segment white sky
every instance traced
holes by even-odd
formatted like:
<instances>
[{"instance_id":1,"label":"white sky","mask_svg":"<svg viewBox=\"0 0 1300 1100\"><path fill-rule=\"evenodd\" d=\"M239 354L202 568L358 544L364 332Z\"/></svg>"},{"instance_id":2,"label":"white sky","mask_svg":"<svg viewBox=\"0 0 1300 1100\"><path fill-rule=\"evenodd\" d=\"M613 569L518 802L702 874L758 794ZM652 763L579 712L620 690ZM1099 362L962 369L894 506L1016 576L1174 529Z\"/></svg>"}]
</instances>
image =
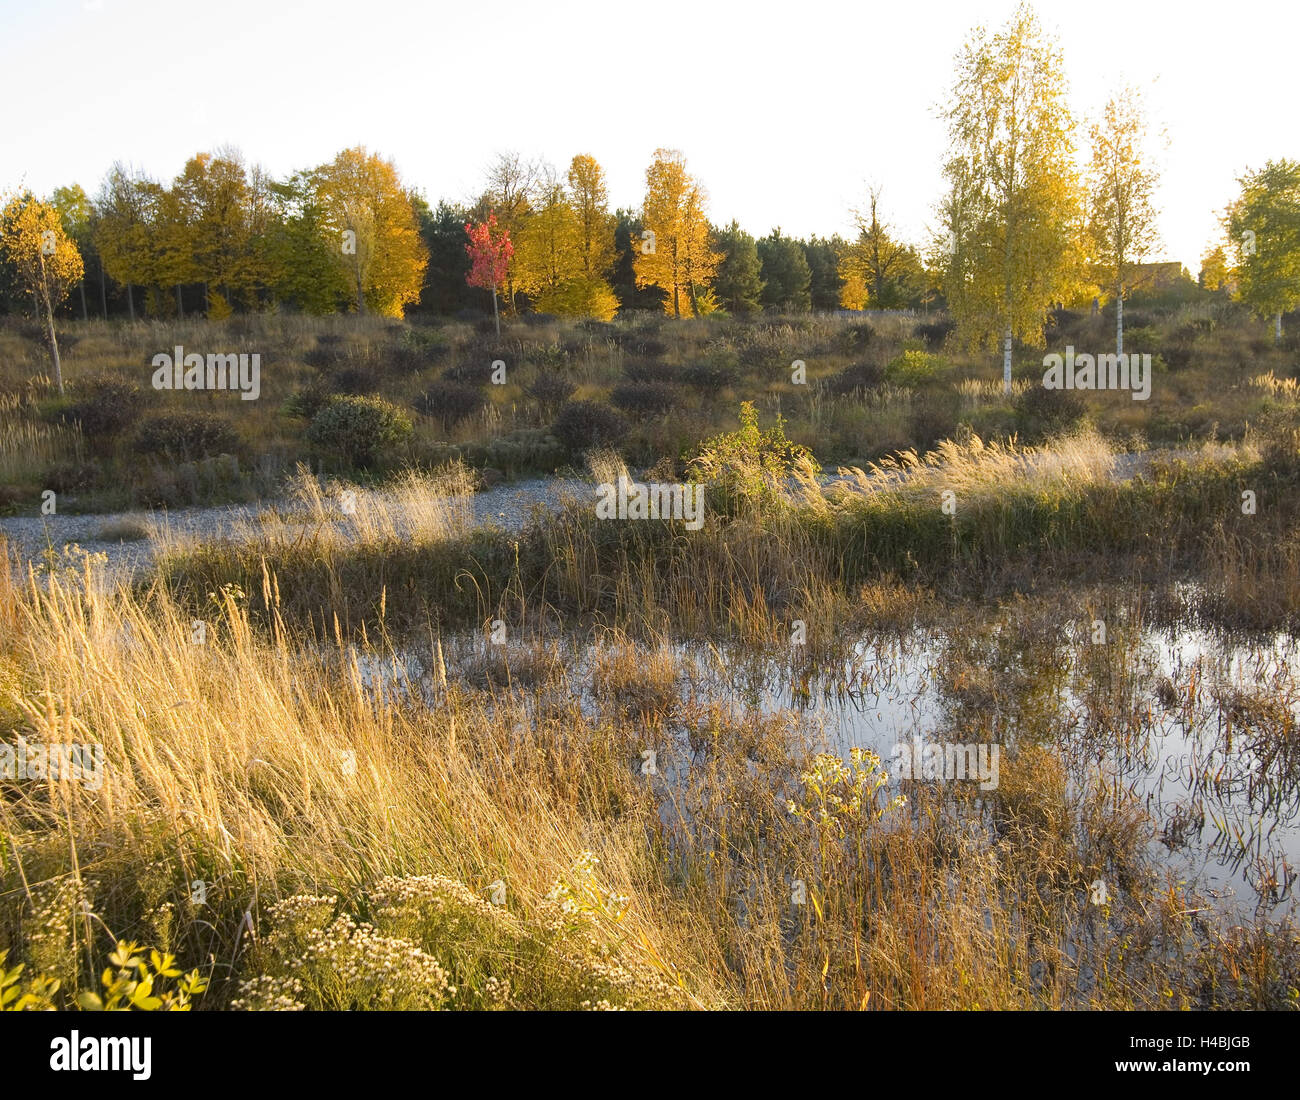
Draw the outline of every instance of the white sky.
<instances>
[{"instance_id":1,"label":"white sky","mask_svg":"<svg viewBox=\"0 0 1300 1100\"><path fill-rule=\"evenodd\" d=\"M0 0L0 100L8 105L0 135L0 191L22 185L41 193L76 180L92 194L115 158L169 181L192 153L231 143L277 176L330 159L340 148L359 143L394 159L404 179L430 198L469 199L481 189L485 170L498 149L544 156L562 169L575 152L593 153L606 169L613 206L639 206L646 166L655 147L680 148L711 193L713 221L736 219L757 236L778 224L790 235L847 233L868 180L883 186L883 214L906 238L920 244L933 223L946 135L934 111L949 87L952 58L974 23L1001 26L1015 0L896 0L880 6L856 0L697 0L676 4L598 0L413 0ZM1242 172L1271 158L1300 156L1295 89L1300 6L1293 0L1094 0L1090 3L1038 0L1039 17L1062 41L1073 105L1080 116L1098 112L1111 92L1127 81L1146 88L1149 114L1170 135L1159 202L1165 247L1155 258L1179 259L1194 271Z\"/></svg>"}]
</instances>

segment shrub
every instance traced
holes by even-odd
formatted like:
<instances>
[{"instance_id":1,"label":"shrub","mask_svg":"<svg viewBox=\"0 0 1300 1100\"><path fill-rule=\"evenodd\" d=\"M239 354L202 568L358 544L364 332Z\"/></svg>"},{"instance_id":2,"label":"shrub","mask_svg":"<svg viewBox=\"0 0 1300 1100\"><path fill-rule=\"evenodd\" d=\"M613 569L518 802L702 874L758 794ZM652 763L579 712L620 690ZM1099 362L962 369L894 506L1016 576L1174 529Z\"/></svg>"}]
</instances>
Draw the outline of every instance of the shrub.
<instances>
[{"instance_id":1,"label":"shrub","mask_svg":"<svg viewBox=\"0 0 1300 1100\"><path fill-rule=\"evenodd\" d=\"M365 467L377 461L385 450L409 438L412 432L412 422L401 409L380 398L353 396L335 396L313 419L306 434L308 442L322 451L336 455L351 465Z\"/></svg>"},{"instance_id":2,"label":"shrub","mask_svg":"<svg viewBox=\"0 0 1300 1100\"><path fill-rule=\"evenodd\" d=\"M1126 323L1124 335L1124 345L1126 353L1154 353L1162 342L1161 332L1157 328L1136 324L1130 325Z\"/></svg>"},{"instance_id":3,"label":"shrub","mask_svg":"<svg viewBox=\"0 0 1300 1100\"><path fill-rule=\"evenodd\" d=\"M915 349L907 349L889 363L885 370L885 378L889 381L904 386L915 387L931 379L944 363L942 358L924 351Z\"/></svg>"},{"instance_id":4,"label":"shrub","mask_svg":"<svg viewBox=\"0 0 1300 1100\"><path fill-rule=\"evenodd\" d=\"M576 387L567 377L557 371L543 371L525 388L525 392L540 404L545 417L553 417L556 411L572 396Z\"/></svg>"},{"instance_id":5,"label":"shrub","mask_svg":"<svg viewBox=\"0 0 1300 1100\"><path fill-rule=\"evenodd\" d=\"M628 424L624 417L610 407L591 401L566 402L561 409L552 428L552 433L572 456L600 446L615 446L622 440L628 429Z\"/></svg>"},{"instance_id":6,"label":"shrub","mask_svg":"<svg viewBox=\"0 0 1300 1100\"><path fill-rule=\"evenodd\" d=\"M635 358L624 361L623 371L627 378L634 382L642 382L671 384L683 382L685 372L683 367L656 360Z\"/></svg>"},{"instance_id":7,"label":"shrub","mask_svg":"<svg viewBox=\"0 0 1300 1100\"><path fill-rule=\"evenodd\" d=\"M950 334L955 331L956 323L951 319L945 319L935 322L918 324L913 333L925 342L926 347L932 350L942 348Z\"/></svg>"},{"instance_id":8,"label":"shrub","mask_svg":"<svg viewBox=\"0 0 1300 1100\"><path fill-rule=\"evenodd\" d=\"M472 443L463 448L466 462L478 467L491 467L512 475L528 471L551 473L565 460L566 450L552 434L543 429L518 429L487 444Z\"/></svg>"},{"instance_id":9,"label":"shrub","mask_svg":"<svg viewBox=\"0 0 1300 1100\"><path fill-rule=\"evenodd\" d=\"M1168 342L1163 346L1161 354L1170 370L1183 370L1191 364L1195 348L1192 340L1176 337Z\"/></svg>"},{"instance_id":10,"label":"shrub","mask_svg":"<svg viewBox=\"0 0 1300 1100\"><path fill-rule=\"evenodd\" d=\"M232 424L223 417L204 412L158 414L147 418L139 427L134 442L134 449L137 453L164 457L177 462L186 462L234 451L238 444L238 435Z\"/></svg>"},{"instance_id":11,"label":"shrub","mask_svg":"<svg viewBox=\"0 0 1300 1100\"><path fill-rule=\"evenodd\" d=\"M480 390L464 383L444 379L436 381L414 401L416 411L440 421L445 431L450 429L476 412L487 403L486 395Z\"/></svg>"},{"instance_id":12,"label":"shrub","mask_svg":"<svg viewBox=\"0 0 1300 1100\"><path fill-rule=\"evenodd\" d=\"M618 327L606 321L590 318L579 321L576 327L580 330L598 338L616 338L618 334Z\"/></svg>"},{"instance_id":13,"label":"shrub","mask_svg":"<svg viewBox=\"0 0 1300 1100\"><path fill-rule=\"evenodd\" d=\"M959 398L955 393L949 391L940 393L928 393L918 396L912 405L908 420L909 436L920 451L930 450L940 441L953 438L957 433L959 425Z\"/></svg>"},{"instance_id":14,"label":"shrub","mask_svg":"<svg viewBox=\"0 0 1300 1100\"><path fill-rule=\"evenodd\" d=\"M843 396L859 390L868 390L878 388L884 381L884 373L880 366L873 362L864 361L853 364L837 373L826 381L826 388L832 395Z\"/></svg>"},{"instance_id":15,"label":"shrub","mask_svg":"<svg viewBox=\"0 0 1300 1100\"><path fill-rule=\"evenodd\" d=\"M1048 436L1067 431L1077 425L1084 417L1086 408L1077 395L1068 391L1030 385L1015 401L1015 411L1018 430L1027 441L1037 442Z\"/></svg>"},{"instance_id":16,"label":"shrub","mask_svg":"<svg viewBox=\"0 0 1300 1100\"><path fill-rule=\"evenodd\" d=\"M760 429L754 403L746 401L741 404L739 430L719 436L703 444L689 466L692 476L700 476L710 487L716 500L729 512L738 505L764 509L779 502L790 478L797 473L813 477L821 471L809 449L786 438L783 418L778 414L775 425L766 431Z\"/></svg>"},{"instance_id":17,"label":"shrub","mask_svg":"<svg viewBox=\"0 0 1300 1100\"><path fill-rule=\"evenodd\" d=\"M96 377L76 386L76 399L63 413L63 420L80 422L82 432L87 438L108 437L117 435L136 420L143 402L141 391L135 383L108 377Z\"/></svg>"},{"instance_id":18,"label":"shrub","mask_svg":"<svg viewBox=\"0 0 1300 1100\"><path fill-rule=\"evenodd\" d=\"M663 341L650 337L643 337L628 342L627 350L637 355L649 358L658 358L666 354L667 346Z\"/></svg>"},{"instance_id":19,"label":"shrub","mask_svg":"<svg viewBox=\"0 0 1300 1100\"><path fill-rule=\"evenodd\" d=\"M309 381L307 385L293 392L283 403L280 410L283 415L305 419L310 421L330 399L331 393L324 379L318 377Z\"/></svg>"},{"instance_id":20,"label":"shrub","mask_svg":"<svg viewBox=\"0 0 1300 1100\"><path fill-rule=\"evenodd\" d=\"M319 369L329 368L336 364L342 357L340 349L335 345L323 346L319 344L303 353L302 360L306 365Z\"/></svg>"},{"instance_id":21,"label":"shrub","mask_svg":"<svg viewBox=\"0 0 1300 1100\"><path fill-rule=\"evenodd\" d=\"M364 395L376 393L380 387L380 381L373 370L355 366L346 366L334 371L330 380L332 389L336 393L352 395Z\"/></svg>"},{"instance_id":22,"label":"shrub","mask_svg":"<svg viewBox=\"0 0 1300 1100\"><path fill-rule=\"evenodd\" d=\"M838 342L844 349L850 352L860 351L871 345L875 338L875 329L868 323L861 323L848 326L839 333Z\"/></svg>"},{"instance_id":23,"label":"shrub","mask_svg":"<svg viewBox=\"0 0 1300 1100\"><path fill-rule=\"evenodd\" d=\"M727 387L735 383L738 377L738 355L729 348L715 349L702 361L687 367L683 375L684 382L710 396L715 396Z\"/></svg>"},{"instance_id":24,"label":"shrub","mask_svg":"<svg viewBox=\"0 0 1300 1100\"><path fill-rule=\"evenodd\" d=\"M672 387L663 383L647 382L627 382L616 386L611 394L611 403L624 412L637 416L654 416L662 413L674 404L675 394Z\"/></svg>"},{"instance_id":25,"label":"shrub","mask_svg":"<svg viewBox=\"0 0 1300 1100\"><path fill-rule=\"evenodd\" d=\"M60 493L71 493L97 488L103 481L103 466L98 463L82 463L74 460L66 459L52 463L46 470L42 478L42 486Z\"/></svg>"}]
</instances>

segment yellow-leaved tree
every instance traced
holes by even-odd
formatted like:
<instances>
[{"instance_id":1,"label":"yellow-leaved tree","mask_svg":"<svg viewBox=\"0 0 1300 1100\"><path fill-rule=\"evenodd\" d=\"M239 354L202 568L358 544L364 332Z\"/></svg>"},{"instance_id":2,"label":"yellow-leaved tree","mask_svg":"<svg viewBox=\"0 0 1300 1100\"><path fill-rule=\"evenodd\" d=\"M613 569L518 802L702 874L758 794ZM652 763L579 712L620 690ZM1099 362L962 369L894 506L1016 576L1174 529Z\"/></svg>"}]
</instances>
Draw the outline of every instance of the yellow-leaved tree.
<instances>
[{"instance_id":1,"label":"yellow-leaved tree","mask_svg":"<svg viewBox=\"0 0 1300 1100\"><path fill-rule=\"evenodd\" d=\"M688 173L683 155L676 150L658 149L646 174L647 187L643 212L644 234L633 262L637 287L656 286L666 292L665 309L675 317L695 317L709 304L708 285L723 258L723 254L713 249L711 231L707 216L707 195L701 184Z\"/></svg>"},{"instance_id":2,"label":"yellow-leaved tree","mask_svg":"<svg viewBox=\"0 0 1300 1100\"><path fill-rule=\"evenodd\" d=\"M579 222L562 184L551 168L545 167L537 187L529 216L523 220L513 240L515 248L511 269L515 290L528 295L539 309L550 312L541 302L554 295L564 284L582 274L583 264Z\"/></svg>"},{"instance_id":3,"label":"yellow-leaved tree","mask_svg":"<svg viewBox=\"0 0 1300 1100\"><path fill-rule=\"evenodd\" d=\"M537 311L565 316L593 317L609 321L619 304L603 274L613 260L613 219L608 212L603 173L592 157L575 157L568 174L568 189L549 166L538 166L527 215L519 219L514 255L510 267L514 290L528 295Z\"/></svg>"},{"instance_id":4,"label":"yellow-leaved tree","mask_svg":"<svg viewBox=\"0 0 1300 1100\"><path fill-rule=\"evenodd\" d=\"M1004 388L1010 394L1013 337L1039 347L1048 308L1077 294L1082 281L1082 192L1075 179L1073 123L1068 107L1060 47L1045 36L1031 7L1021 4L1004 30L990 37L982 26L974 31L955 61L956 76L945 113L950 134L950 155L945 168L950 190L939 211L948 235L943 248L944 294L968 346L994 348L1002 342Z\"/></svg>"},{"instance_id":5,"label":"yellow-leaved tree","mask_svg":"<svg viewBox=\"0 0 1300 1100\"><path fill-rule=\"evenodd\" d=\"M1107 102L1102 118L1091 126L1092 150L1088 230L1098 287L1113 294L1116 305L1116 355L1123 355L1123 312L1125 295L1133 286L1135 267L1158 245L1159 237L1152 197L1159 178L1146 145L1146 126L1140 95L1130 86Z\"/></svg>"},{"instance_id":6,"label":"yellow-leaved tree","mask_svg":"<svg viewBox=\"0 0 1300 1100\"><path fill-rule=\"evenodd\" d=\"M75 244L65 232L58 209L52 204L41 201L28 191L9 198L0 212L0 253L12 268L18 285L31 296L38 317L45 325L55 382L60 394L65 393L53 313L84 274L83 260Z\"/></svg>"},{"instance_id":7,"label":"yellow-leaved tree","mask_svg":"<svg viewBox=\"0 0 1300 1100\"><path fill-rule=\"evenodd\" d=\"M359 146L342 151L333 161L314 170L311 176L315 199L320 208L322 228L330 251L354 288L357 311L362 314L368 309L381 315L401 318L407 305L418 300L428 257L410 198L393 163Z\"/></svg>"}]
</instances>

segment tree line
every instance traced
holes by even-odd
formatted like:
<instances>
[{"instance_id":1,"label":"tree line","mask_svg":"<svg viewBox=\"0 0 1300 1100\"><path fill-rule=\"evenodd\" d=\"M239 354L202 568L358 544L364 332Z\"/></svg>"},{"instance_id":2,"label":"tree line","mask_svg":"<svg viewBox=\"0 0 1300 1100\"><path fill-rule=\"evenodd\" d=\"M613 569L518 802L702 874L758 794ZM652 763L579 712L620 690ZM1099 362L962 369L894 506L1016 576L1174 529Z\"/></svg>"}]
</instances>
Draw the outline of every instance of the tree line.
<instances>
[{"instance_id":1,"label":"tree line","mask_svg":"<svg viewBox=\"0 0 1300 1100\"><path fill-rule=\"evenodd\" d=\"M1083 128L1068 108L1063 53L1025 3L998 32L975 28L958 54L944 112L950 143L933 239L920 246L899 240L882 216L879 188L856 211L853 237L791 239L778 228L757 239L734 222L722 227L709 221L707 190L678 150L658 149L646 171L644 200L638 210L611 210L603 168L591 154L576 154L564 171L508 153L497 156L474 203L430 202L402 180L392 162L361 147L343 150L331 162L276 180L229 148L195 155L168 185L116 163L93 198L75 183L41 199L28 193L9 197L0 225L4 307L33 310L52 326L54 307L80 315L165 317L285 308L312 313L455 314L489 307L607 320L620 311L660 309L673 316L947 305L969 347L1000 348L1009 385L1012 342L1040 343L1044 316L1054 305L1095 297L1115 303L1117 352L1123 353L1123 305L1159 242L1153 198L1160 174L1140 93L1124 88L1086 128L1091 158L1080 172L1075 135ZM1300 163L1283 159L1242 177L1240 193L1222 214L1225 240L1202 261L1202 283L1233 292L1273 321L1280 341L1283 314L1300 305Z\"/></svg>"}]
</instances>

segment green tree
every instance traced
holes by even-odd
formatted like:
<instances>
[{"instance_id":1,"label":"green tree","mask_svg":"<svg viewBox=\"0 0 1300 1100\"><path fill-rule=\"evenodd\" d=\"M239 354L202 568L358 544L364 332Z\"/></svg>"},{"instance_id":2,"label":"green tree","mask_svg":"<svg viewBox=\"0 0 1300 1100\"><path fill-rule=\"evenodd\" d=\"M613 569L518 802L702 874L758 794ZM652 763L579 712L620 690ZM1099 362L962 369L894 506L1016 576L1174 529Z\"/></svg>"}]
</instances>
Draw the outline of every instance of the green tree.
<instances>
[{"instance_id":1,"label":"green tree","mask_svg":"<svg viewBox=\"0 0 1300 1100\"><path fill-rule=\"evenodd\" d=\"M847 244L838 236L823 240L813 235L804 246L805 255L810 271L810 296L812 309L820 311L834 311L840 308L840 300L844 281L839 271L839 262Z\"/></svg>"},{"instance_id":2,"label":"green tree","mask_svg":"<svg viewBox=\"0 0 1300 1100\"><path fill-rule=\"evenodd\" d=\"M754 237L742 230L734 219L724 230L715 230L715 240L723 256L715 276L713 290L719 305L734 315L748 315L758 312L761 308L762 280L760 276L761 265Z\"/></svg>"},{"instance_id":3,"label":"green tree","mask_svg":"<svg viewBox=\"0 0 1300 1100\"><path fill-rule=\"evenodd\" d=\"M1223 222L1235 253L1239 297L1259 315L1273 317L1275 342L1281 343L1283 329L1282 314L1300 306L1300 162L1284 160L1266 162L1264 168L1240 178L1241 193L1228 209Z\"/></svg>"},{"instance_id":4,"label":"green tree","mask_svg":"<svg viewBox=\"0 0 1300 1100\"><path fill-rule=\"evenodd\" d=\"M762 290L761 301L768 308L791 312L807 312L811 307L811 271L803 247L799 241L783 236L778 226L769 236L757 241L757 250L761 265Z\"/></svg>"}]
</instances>

